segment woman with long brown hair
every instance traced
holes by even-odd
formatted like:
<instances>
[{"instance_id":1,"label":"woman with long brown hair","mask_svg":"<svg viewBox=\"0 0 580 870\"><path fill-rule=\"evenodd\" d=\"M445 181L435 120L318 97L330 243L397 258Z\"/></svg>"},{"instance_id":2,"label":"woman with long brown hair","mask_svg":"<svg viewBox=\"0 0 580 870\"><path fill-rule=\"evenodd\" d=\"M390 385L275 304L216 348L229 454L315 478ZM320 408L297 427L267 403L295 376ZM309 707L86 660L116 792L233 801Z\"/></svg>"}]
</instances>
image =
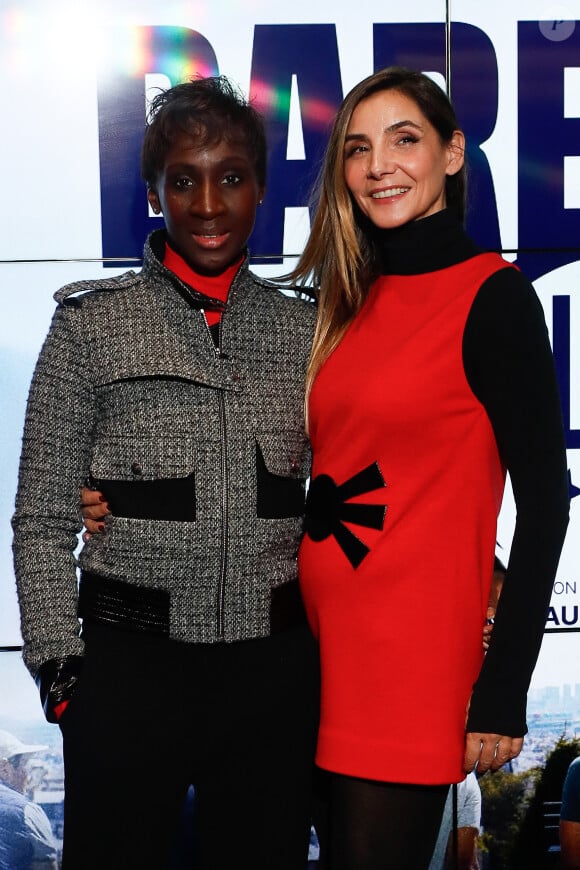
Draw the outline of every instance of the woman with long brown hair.
<instances>
[{"instance_id":1,"label":"woman with long brown hair","mask_svg":"<svg viewBox=\"0 0 580 870\"><path fill-rule=\"evenodd\" d=\"M322 676L321 720L316 761L331 774L331 859L333 869L427 868L449 784L462 780L466 771L496 769L520 753L526 728L526 693L541 641L547 606L567 523L568 495L564 441L555 371L541 307L528 280L497 254L482 252L462 229L465 195L464 137L446 94L424 74L391 67L365 79L348 94L338 112L327 149L312 233L293 277L315 285L320 310L308 374L306 399L313 460L304 537L299 556L301 586L310 624L320 644ZM517 505L516 528L492 640L485 659L480 643L493 566L497 516L508 469Z\"/></svg>"}]
</instances>

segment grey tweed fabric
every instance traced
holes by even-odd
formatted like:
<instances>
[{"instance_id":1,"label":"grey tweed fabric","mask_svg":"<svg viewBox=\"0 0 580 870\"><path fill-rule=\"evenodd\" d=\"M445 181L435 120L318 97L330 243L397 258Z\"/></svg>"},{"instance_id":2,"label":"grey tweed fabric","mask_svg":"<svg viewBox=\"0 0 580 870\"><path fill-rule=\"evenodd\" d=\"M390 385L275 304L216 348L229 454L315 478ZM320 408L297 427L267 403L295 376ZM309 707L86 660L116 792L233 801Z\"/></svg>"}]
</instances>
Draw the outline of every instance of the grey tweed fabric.
<instances>
[{"instance_id":1,"label":"grey tweed fabric","mask_svg":"<svg viewBox=\"0 0 580 870\"><path fill-rule=\"evenodd\" d=\"M81 528L80 489L87 476L123 481L180 478L195 474L196 515L190 523L110 517L104 533L93 536L80 552L79 567L102 576L170 592L170 637L187 642L233 641L269 635L271 589L296 579L296 558L301 528L301 518L261 519L256 512L256 443L270 472L287 478L307 477L310 458L303 417L303 383L315 316L313 304L284 295L272 284L256 278L244 263L233 283L221 324L221 353L217 353L200 306L202 298L165 269L152 250L160 244L155 232L145 245L143 271L111 279L73 283L55 294L58 305L32 380L25 423L14 527L14 552L25 661L33 675L44 661L84 652L77 615L77 535Z\"/></svg>"}]
</instances>

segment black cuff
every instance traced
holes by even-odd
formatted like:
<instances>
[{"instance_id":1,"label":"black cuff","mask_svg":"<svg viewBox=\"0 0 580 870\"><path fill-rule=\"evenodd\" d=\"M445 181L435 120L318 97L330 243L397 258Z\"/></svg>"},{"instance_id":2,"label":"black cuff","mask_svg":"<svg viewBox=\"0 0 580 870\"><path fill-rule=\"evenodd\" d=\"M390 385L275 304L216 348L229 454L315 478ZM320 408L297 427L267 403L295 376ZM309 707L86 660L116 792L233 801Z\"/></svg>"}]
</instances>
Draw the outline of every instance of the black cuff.
<instances>
[{"instance_id":1,"label":"black cuff","mask_svg":"<svg viewBox=\"0 0 580 870\"><path fill-rule=\"evenodd\" d=\"M62 702L70 700L74 692L82 670L83 656L72 655L43 662L36 675L35 680L40 693L41 701L46 719L53 724L58 722L55 712L55 707Z\"/></svg>"},{"instance_id":2,"label":"black cuff","mask_svg":"<svg viewBox=\"0 0 580 870\"><path fill-rule=\"evenodd\" d=\"M476 683L471 699L466 726L466 732L492 733L514 737L522 737L527 733L526 714L526 694L521 695L514 689L510 692L508 687L503 694L498 690L492 693L482 691Z\"/></svg>"}]
</instances>

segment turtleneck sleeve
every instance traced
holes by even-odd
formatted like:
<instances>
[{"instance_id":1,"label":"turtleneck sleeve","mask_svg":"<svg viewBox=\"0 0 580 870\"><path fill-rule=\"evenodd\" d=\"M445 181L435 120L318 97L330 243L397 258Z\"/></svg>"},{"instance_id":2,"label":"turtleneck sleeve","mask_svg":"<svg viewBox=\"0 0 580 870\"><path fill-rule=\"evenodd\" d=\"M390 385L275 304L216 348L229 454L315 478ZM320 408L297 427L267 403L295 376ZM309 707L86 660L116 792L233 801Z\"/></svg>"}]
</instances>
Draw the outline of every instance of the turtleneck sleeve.
<instances>
[{"instance_id":1,"label":"turtleneck sleeve","mask_svg":"<svg viewBox=\"0 0 580 870\"><path fill-rule=\"evenodd\" d=\"M559 397L554 364L541 305L530 283L517 269L507 266L487 280L480 289L471 307L463 337L463 357L465 373L474 393L484 406L492 424L502 458L511 478L517 515L509 561L497 612L491 643L473 691L467 725L469 731L521 736L526 732L526 695L543 636L547 609L568 521L569 499L565 447Z\"/></svg>"}]
</instances>

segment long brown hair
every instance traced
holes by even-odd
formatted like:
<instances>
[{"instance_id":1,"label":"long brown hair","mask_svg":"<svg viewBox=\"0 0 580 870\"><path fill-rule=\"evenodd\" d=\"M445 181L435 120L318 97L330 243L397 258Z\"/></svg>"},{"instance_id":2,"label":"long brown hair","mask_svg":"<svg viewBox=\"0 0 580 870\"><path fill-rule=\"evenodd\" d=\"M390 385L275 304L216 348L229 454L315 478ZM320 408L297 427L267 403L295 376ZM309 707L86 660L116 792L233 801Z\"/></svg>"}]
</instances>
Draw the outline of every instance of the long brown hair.
<instances>
[{"instance_id":1,"label":"long brown hair","mask_svg":"<svg viewBox=\"0 0 580 870\"><path fill-rule=\"evenodd\" d=\"M413 100L440 136L442 143L448 144L459 127L453 108L444 91L423 73L399 67L389 67L373 74L355 86L345 98L336 116L316 189L316 210L309 238L299 262L289 277L300 285L311 284L318 298L318 319L306 377L306 403L318 369L337 346L351 321L360 309L378 272L378 256L375 245L354 205L344 177L344 149L346 136L353 112L361 101L379 91L396 90ZM466 171L464 165L458 173L446 177L446 205L463 220L465 207Z\"/></svg>"}]
</instances>

